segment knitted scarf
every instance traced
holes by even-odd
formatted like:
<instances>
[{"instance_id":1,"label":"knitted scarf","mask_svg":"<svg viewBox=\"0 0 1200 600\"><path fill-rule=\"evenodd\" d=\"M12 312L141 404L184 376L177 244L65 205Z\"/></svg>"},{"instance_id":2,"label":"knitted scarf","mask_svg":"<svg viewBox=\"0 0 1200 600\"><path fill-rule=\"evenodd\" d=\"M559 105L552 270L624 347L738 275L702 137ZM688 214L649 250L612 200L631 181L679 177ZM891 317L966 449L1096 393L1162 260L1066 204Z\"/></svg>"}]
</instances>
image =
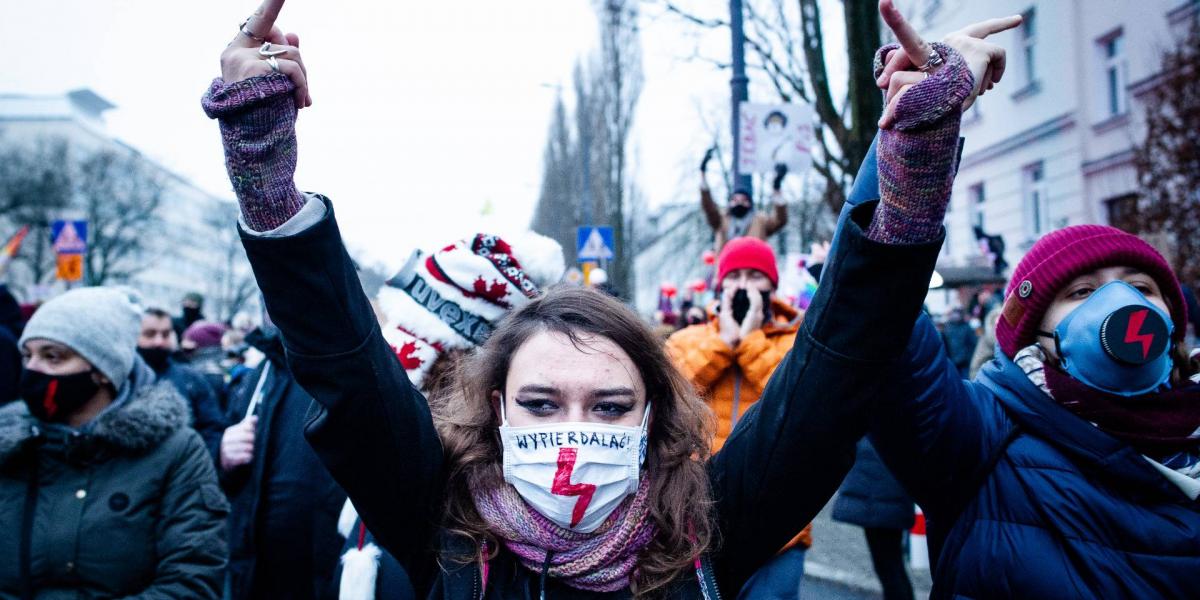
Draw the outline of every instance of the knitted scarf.
<instances>
[{"instance_id":1,"label":"knitted scarf","mask_svg":"<svg viewBox=\"0 0 1200 600\"><path fill-rule=\"evenodd\" d=\"M650 515L648 480L642 478L637 493L627 498L593 533L579 533L560 527L529 506L510 485L474 494L476 508L492 530L525 567L537 573L542 572L574 588L598 592L609 592L627 589L630 585L639 555L658 531Z\"/></svg>"},{"instance_id":2,"label":"knitted scarf","mask_svg":"<svg viewBox=\"0 0 1200 600\"><path fill-rule=\"evenodd\" d=\"M1128 443L1140 452L1177 471L1194 478L1200 477L1200 386L1191 383L1177 388L1133 397L1124 397L1099 391L1076 380L1045 360L1044 352L1035 345L1020 351L1015 360L1029 378L1060 405L1112 436Z\"/></svg>"}]
</instances>

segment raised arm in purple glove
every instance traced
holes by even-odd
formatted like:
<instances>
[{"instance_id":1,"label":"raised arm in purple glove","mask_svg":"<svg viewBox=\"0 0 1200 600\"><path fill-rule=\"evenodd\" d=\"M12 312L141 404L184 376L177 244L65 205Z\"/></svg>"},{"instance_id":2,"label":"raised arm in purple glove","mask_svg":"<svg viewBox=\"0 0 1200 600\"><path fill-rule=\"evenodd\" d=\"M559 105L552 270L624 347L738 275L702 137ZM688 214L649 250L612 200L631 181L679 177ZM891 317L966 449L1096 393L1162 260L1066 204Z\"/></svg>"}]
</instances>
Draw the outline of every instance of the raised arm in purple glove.
<instances>
[{"instance_id":1,"label":"raised arm in purple glove","mask_svg":"<svg viewBox=\"0 0 1200 600\"><path fill-rule=\"evenodd\" d=\"M982 41L988 35L1016 27L1022 21L1019 16L994 19L975 24L947 36L943 43L927 44L912 28L889 0L880 1L880 12L900 43L885 46L876 53L875 73L879 87L886 91L886 107L879 124L881 130L878 151L881 201L866 235L873 240L895 244L928 242L938 237L950 197L956 166L962 112L980 95L999 81L1004 71L1005 55L1003 47Z\"/></svg>"},{"instance_id":2,"label":"raised arm in purple glove","mask_svg":"<svg viewBox=\"0 0 1200 600\"><path fill-rule=\"evenodd\" d=\"M243 26L221 56L222 77L214 80L201 101L208 116L219 120L228 172L240 205L243 222L253 231L267 231L282 225L304 206L305 201L293 181L297 158L295 123L298 109L311 105L305 68L299 54L299 37L292 33L284 34L274 24L285 0L264 0L262 4Z\"/></svg>"}]
</instances>

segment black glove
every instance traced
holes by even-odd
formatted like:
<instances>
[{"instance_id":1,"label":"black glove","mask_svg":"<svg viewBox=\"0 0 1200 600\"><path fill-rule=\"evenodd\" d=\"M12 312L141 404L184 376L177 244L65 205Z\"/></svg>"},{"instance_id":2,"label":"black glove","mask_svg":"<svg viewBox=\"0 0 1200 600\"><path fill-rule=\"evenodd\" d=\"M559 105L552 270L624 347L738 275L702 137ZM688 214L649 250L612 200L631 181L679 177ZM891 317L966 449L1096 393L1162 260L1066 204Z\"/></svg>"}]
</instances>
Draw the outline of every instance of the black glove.
<instances>
[{"instance_id":1,"label":"black glove","mask_svg":"<svg viewBox=\"0 0 1200 600\"><path fill-rule=\"evenodd\" d=\"M708 148L706 152L700 166L700 170L701 174L706 173L708 164L712 157L716 149L716 146Z\"/></svg>"},{"instance_id":2,"label":"black glove","mask_svg":"<svg viewBox=\"0 0 1200 600\"><path fill-rule=\"evenodd\" d=\"M776 192L780 192L782 181L788 172L788 168L786 164L782 163L777 163L775 166L775 176L772 182L772 189Z\"/></svg>"}]
</instances>

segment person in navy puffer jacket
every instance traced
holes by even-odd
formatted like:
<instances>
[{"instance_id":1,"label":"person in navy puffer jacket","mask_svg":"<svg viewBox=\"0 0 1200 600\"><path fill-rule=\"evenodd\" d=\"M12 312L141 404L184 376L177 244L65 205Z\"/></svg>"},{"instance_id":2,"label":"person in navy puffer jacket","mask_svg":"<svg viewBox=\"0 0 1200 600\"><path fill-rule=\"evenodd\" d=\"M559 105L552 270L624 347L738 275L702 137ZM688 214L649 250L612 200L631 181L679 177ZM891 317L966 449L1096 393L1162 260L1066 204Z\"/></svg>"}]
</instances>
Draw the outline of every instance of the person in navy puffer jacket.
<instances>
[{"instance_id":1,"label":"person in navy puffer jacket","mask_svg":"<svg viewBox=\"0 0 1200 600\"><path fill-rule=\"evenodd\" d=\"M1200 592L1200 479L1200 391L1183 342L1187 312L1177 277L1158 252L1138 238L1107 226L1081 225L1055 231L1038 240L1013 272L997 328L997 353L973 381L962 380L927 315L918 318L903 357L878 375L892 382L873 413L870 440L892 472L923 508L927 518L934 583L932 598L1195 598ZM844 214L879 195L879 181L891 173L876 171L874 152L865 162ZM945 203L910 205L906 223L942 223ZM881 52L880 64L890 64L907 51L892 47ZM924 43L899 36L907 49ZM876 71L884 88L890 74L885 70ZM883 11L887 21L899 15Z\"/></svg>"}]
</instances>

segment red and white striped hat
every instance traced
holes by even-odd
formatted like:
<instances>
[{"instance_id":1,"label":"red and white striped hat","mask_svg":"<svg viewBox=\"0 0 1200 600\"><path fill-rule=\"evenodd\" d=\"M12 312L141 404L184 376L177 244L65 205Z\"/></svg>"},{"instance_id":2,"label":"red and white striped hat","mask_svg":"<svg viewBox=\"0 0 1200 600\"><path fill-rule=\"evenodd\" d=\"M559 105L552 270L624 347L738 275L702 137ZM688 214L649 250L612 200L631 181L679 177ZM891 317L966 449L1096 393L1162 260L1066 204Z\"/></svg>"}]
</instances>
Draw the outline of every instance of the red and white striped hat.
<instances>
[{"instance_id":1,"label":"red and white striped hat","mask_svg":"<svg viewBox=\"0 0 1200 600\"><path fill-rule=\"evenodd\" d=\"M387 321L383 329L385 338L394 349L414 385L421 388L430 367L444 351L456 348L465 349L482 344L502 317L510 310L528 303L550 285L559 281L565 269L561 246L549 238L533 233L507 237L479 233L430 253L416 250L406 264L379 292L378 301Z\"/></svg>"}]
</instances>

